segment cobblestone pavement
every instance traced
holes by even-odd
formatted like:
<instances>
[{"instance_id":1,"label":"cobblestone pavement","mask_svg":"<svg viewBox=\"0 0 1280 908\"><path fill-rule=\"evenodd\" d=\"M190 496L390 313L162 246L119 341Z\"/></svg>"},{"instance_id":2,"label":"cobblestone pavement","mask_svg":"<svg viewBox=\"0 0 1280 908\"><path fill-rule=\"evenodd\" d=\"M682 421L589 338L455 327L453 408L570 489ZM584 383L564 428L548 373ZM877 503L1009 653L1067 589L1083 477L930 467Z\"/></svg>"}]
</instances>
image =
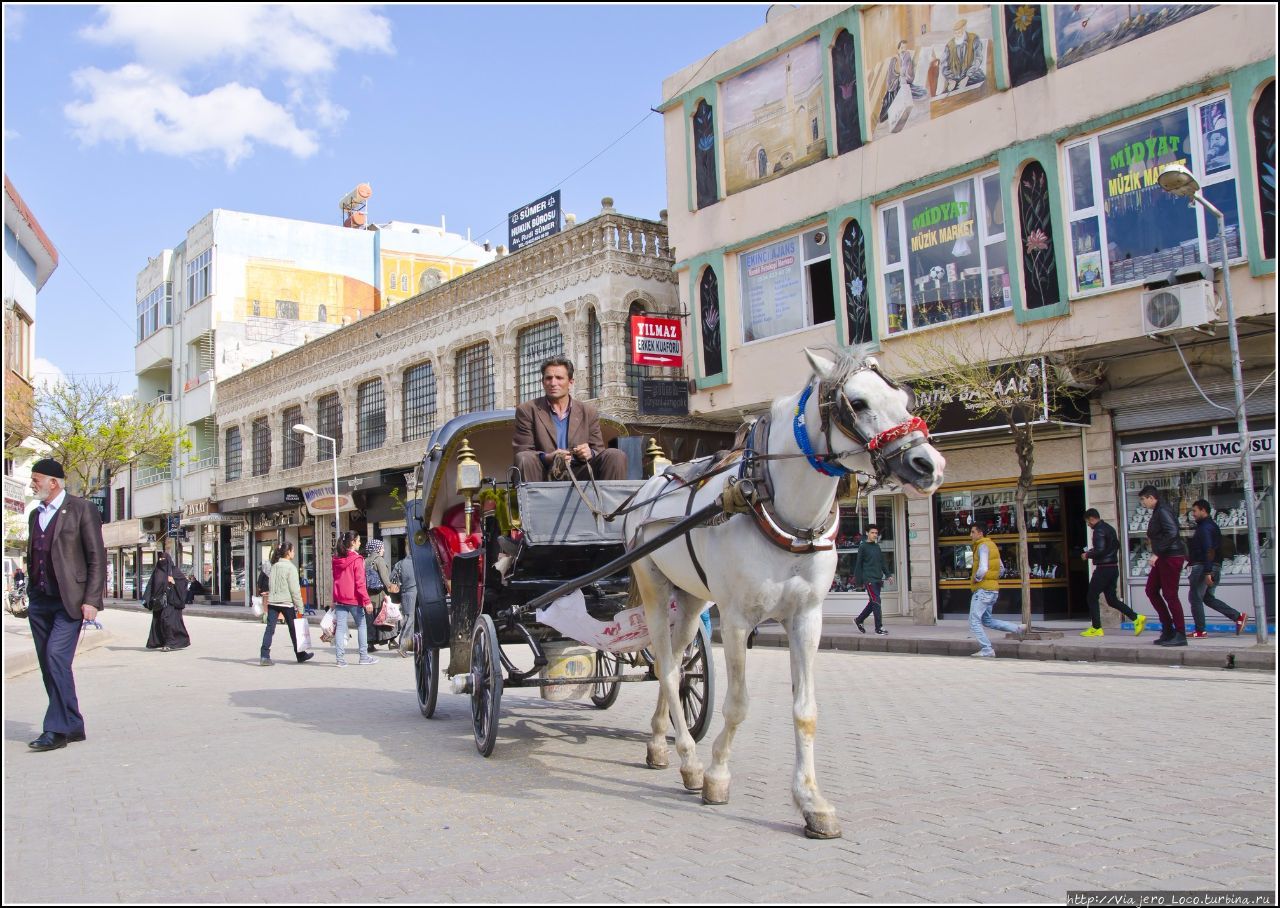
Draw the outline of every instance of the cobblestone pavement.
<instances>
[{"instance_id":1,"label":"cobblestone pavement","mask_svg":"<svg viewBox=\"0 0 1280 908\"><path fill-rule=\"evenodd\" d=\"M288 636L277 634L275 667L257 666L260 624L191 617L192 649L166 654L143 649L148 616L108 610L102 618L113 637L75 662L89 740L44 755L28 752L46 706L39 674L31 672L5 682L4 803L5 902L665 902L1058 902L1069 889L1276 889L1275 677L1264 674L1153 666L829 652L819 653L818 780L841 817L845 838L822 843L804 839L789 793L792 750L787 652L756 648L748 656L751 711L735 742L732 801L712 809L681 789L677 772L644 769L644 737L657 686L627 684L613 709L544 702L527 689L505 693L498 748L488 761L474 751L466 698L442 692L436 720L421 719L414 701L411 660L383 657L378 665L337 670L327 646L309 665L288 662ZM721 723L718 715L699 751L705 762Z\"/></svg>"}]
</instances>

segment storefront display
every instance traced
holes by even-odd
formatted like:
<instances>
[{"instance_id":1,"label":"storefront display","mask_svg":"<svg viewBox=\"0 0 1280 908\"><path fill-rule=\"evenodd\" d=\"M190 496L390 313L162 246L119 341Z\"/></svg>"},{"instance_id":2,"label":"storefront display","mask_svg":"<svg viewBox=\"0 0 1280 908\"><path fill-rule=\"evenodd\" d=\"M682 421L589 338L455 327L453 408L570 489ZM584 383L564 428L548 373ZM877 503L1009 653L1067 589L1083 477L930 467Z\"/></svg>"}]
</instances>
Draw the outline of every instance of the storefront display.
<instances>
[{"instance_id":1,"label":"storefront display","mask_svg":"<svg viewBox=\"0 0 1280 908\"><path fill-rule=\"evenodd\" d=\"M892 575L885 583L882 592L896 592L898 588L896 539L894 530L893 505L892 500L881 500L872 507L860 508L854 503L842 504L840 510L840 523L835 542L839 554L837 572L831 588L831 593L864 593L864 588L854 583L853 571L858 549L865 535L866 527L874 524L881 530L880 544L884 557L886 574Z\"/></svg>"}]
</instances>

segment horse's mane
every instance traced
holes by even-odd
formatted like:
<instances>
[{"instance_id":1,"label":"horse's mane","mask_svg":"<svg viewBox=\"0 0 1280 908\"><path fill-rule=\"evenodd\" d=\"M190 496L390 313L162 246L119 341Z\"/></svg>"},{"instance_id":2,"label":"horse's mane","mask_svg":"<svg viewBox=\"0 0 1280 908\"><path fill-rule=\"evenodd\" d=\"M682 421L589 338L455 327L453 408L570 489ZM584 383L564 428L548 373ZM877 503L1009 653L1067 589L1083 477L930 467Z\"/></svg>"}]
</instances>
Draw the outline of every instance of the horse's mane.
<instances>
[{"instance_id":1,"label":"horse's mane","mask_svg":"<svg viewBox=\"0 0 1280 908\"><path fill-rule=\"evenodd\" d=\"M821 352L836 365L829 379L838 385L842 385L857 371L862 368L871 353L871 345L858 345L844 349L839 349L828 345L813 349Z\"/></svg>"}]
</instances>

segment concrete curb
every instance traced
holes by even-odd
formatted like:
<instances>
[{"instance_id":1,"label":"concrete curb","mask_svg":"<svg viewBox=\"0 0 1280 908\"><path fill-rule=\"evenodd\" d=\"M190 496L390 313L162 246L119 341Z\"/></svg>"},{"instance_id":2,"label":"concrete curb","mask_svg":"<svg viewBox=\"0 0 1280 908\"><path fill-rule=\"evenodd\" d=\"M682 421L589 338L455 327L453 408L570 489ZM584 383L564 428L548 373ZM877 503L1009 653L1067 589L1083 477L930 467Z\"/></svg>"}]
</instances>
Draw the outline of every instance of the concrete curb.
<instances>
[{"instance_id":1,"label":"concrete curb","mask_svg":"<svg viewBox=\"0 0 1280 908\"><path fill-rule=\"evenodd\" d=\"M4 657L4 679L9 680L39 668L38 658L34 649L34 643L30 643L30 647L20 652L6 653ZM77 656L102 646L113 640L113 635L107 630L90 630L85 631L77 646ZM8 641L12 645L14 641Z\"/></svg>"}]
</instances>

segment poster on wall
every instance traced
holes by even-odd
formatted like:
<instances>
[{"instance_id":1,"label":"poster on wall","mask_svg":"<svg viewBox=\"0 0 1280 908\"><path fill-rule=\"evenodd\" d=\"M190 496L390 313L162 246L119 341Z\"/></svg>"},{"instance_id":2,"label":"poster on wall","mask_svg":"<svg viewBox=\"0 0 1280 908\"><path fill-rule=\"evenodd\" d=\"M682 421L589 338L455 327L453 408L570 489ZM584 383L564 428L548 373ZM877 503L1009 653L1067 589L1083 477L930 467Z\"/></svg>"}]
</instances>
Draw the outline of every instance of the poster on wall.
<instances>
[{"instance_id":1,"label":"poster on wall","mask_svg":"<svg viewBox=\"0 0 1280 908\"><path fill-rule=\"evenodd\" d=\"M815 37L750 70L725 81L721 86L724 139L724 165L727 192L731 194L750 188L776 176L811 164L827 157L823 67L818 38Z\"/></svg>"},{"instance_id":2,"label":"poster on wall","mask_svg":"<svg viewBox=\"0 0 1280 908\"><path fill-rule=\"evenodd\" d=\"M873 135L877 139L950 113L991 94L994 88L991 13L988 5L879 5L864 13L863 22L867 92Z\"/></svg>"},{"instance_id":3,"label":"poster on wall","mask_svg":"<svg viewBox=\"0 0 1280 908\"><path fill-rule=\"evenodd\" d=\"M1115 48L1211 9L1213 4L1060 4L1052 7L1057 66L1061 68Z\"/></svg>"},{"instance_id":4,"label":"poster on wall","mask_svg":"<svg viewBox=\"0 0 1280 908\"><path fill-rule=\"evenodd\" d=\"M802 281L803 271L799 247L801 237L797 236L743 254L740 258L741 282L743 289L743 340L747 342L799 329L804 326Z\"/></svg>"}]
</instances>

